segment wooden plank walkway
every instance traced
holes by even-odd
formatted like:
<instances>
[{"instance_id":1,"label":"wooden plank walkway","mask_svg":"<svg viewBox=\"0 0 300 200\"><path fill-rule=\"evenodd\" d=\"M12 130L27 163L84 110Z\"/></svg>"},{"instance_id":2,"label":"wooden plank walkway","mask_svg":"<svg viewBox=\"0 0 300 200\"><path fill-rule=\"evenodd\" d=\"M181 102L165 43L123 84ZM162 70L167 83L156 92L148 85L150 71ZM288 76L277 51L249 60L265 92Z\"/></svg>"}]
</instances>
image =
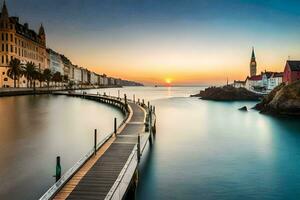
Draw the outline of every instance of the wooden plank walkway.
<instances>
[{"instance_id":1,"label":"wooden plank walkway","mask_svg":"<svg viewBox=\"0 0 300 200\"><path fill-rule=\"evenodd\" d=\"M150 134L145 132L146 110L140 106L132 102L129 105L132 112L126 124L116 137L113 137L99 149L95 157L90 159L67 183L56 195L53 199L68 199L72 200L87 199L99 199L97 200L105 199L118 178L138 142L138 135L140 135L141 141L141 149L144 149Z\"/></svg>"}]
</instances>

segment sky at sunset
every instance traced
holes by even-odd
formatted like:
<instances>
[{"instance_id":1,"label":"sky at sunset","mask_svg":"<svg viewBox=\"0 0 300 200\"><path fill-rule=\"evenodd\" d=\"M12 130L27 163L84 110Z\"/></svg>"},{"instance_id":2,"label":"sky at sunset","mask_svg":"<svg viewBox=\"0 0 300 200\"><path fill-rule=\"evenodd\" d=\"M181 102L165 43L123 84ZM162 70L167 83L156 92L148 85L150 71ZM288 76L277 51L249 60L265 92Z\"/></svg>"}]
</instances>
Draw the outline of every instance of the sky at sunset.
<instances>
[{"instance_id":1,"label":"sky at sunset","mask_svg":"<svg viewBox=\"0 0 300 200\"><path fill-rule=\"evenodd\" d=\"M47 36L47 46L66 55L76 64L86 67L100 73L105 73L109 75L142 82L146 84L161 84L167 81L177 85L190 85L220 83L225 83L228 76L229 80L244 79L249 73L249 66L252 46L254 46L257 58L259 72L265 70L282 71L287 58L300 59L300 0L171 0L16 0L6 0L10 15L18 15L22 23L28 22L30 27L36 29L41 22L44 24Z\"/></svg>"}]
</instances>

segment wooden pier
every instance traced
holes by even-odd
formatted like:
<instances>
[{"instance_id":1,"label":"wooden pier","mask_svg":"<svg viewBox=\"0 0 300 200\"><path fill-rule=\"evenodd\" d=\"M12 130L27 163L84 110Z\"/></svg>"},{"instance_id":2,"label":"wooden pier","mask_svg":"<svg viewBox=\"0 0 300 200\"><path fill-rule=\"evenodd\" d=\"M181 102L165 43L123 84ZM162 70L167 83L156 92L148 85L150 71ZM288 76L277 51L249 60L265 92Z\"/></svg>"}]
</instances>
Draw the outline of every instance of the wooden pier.
<instances>
[{"instance_id":1,"label":"wooden pier","mask_svg":"<svg viewBox=\"0 0 300 200\"><path fill-rule=\"evenodd\" d=\"M135 186L137 174L137 168L145 147L148 141L152 142L153 134L155 134L155 108L133 100L129 101L126 96L122 99L114 97L110 97L101 95L90 95L83 93L79 94L55 93L58 95L65 95L93 100L115 106L125 114L125 119L115 132L111 134L97 145L97 150L95 155L92 150L72 168L39 199L75 199L101 199L110 200L108 199L120 200L125 197L130 187Z\"/></svg>"}]
</instances>

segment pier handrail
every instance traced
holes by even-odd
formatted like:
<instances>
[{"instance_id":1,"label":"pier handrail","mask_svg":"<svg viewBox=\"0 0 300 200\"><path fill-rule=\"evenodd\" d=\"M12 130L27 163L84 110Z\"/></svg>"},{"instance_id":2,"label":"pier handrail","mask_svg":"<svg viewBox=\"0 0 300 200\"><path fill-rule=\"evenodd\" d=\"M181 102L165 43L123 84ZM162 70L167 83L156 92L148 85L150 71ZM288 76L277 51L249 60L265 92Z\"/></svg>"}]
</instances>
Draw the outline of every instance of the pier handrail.
<instances>
[{"instance_id":1,"label":"pier handrail","mask_svg":"<svg viewBox=\"0 0 300 200\"><path fill-rule=\"evenodd\" d=\"M92 148L89 152L84 155L80 160L76 162L74 166L69 169L62 177L45 192L43 196L38 199L41 200L48 200L53 198L57 193L73 176L87 161L94 153L94 148ZM113 132L109 134L97 144L97 150L102 147L103 144L111 138L114 134L114 132ZM124 124L127 120L129 116L128 112L129 112L130 109L126 109L126 113L124 118L120 125L119 124L118 129L124 125ZM111 99L113 99L105 96L100 95L102 96L97 95L99 96L94 96L94 97ZM126 107L124 103L124 102L115 99L112 100L118 101L124 106Z\"/></svg>"}]
</instances>

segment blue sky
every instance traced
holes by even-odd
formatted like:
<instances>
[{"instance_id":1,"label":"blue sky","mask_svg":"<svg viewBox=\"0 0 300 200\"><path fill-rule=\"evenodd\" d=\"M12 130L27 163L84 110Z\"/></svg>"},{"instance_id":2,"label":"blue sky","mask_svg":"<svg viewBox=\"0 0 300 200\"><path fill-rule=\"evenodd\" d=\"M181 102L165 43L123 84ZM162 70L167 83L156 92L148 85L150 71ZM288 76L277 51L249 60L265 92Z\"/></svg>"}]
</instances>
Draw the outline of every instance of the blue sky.
<instances>
[{"instance_id":1,"label":"blue sky","mask_svg":"<svg viewBox=\"0 0 300 200\"><path fill-rule=\"evenodd\" d=\"M10 15L18 15L22 22L29 22L30 26L36 29L41 22L45 25L48 46L64 53L76 63L102 72L150 83L158 82L169 76L179 83L190 84L222 81L226 73L230 74L232 79L241 79L248 75L248 69L251 47L255 46L259 66L259 70L280 71L289 55L293 59L300 58L300 1L292 0L222 0L100 0L7 0ZM131 73L123 74L124 69L128 69ZM193 76L186 72L191 72Z\"/></svg>"}]
</instances>

